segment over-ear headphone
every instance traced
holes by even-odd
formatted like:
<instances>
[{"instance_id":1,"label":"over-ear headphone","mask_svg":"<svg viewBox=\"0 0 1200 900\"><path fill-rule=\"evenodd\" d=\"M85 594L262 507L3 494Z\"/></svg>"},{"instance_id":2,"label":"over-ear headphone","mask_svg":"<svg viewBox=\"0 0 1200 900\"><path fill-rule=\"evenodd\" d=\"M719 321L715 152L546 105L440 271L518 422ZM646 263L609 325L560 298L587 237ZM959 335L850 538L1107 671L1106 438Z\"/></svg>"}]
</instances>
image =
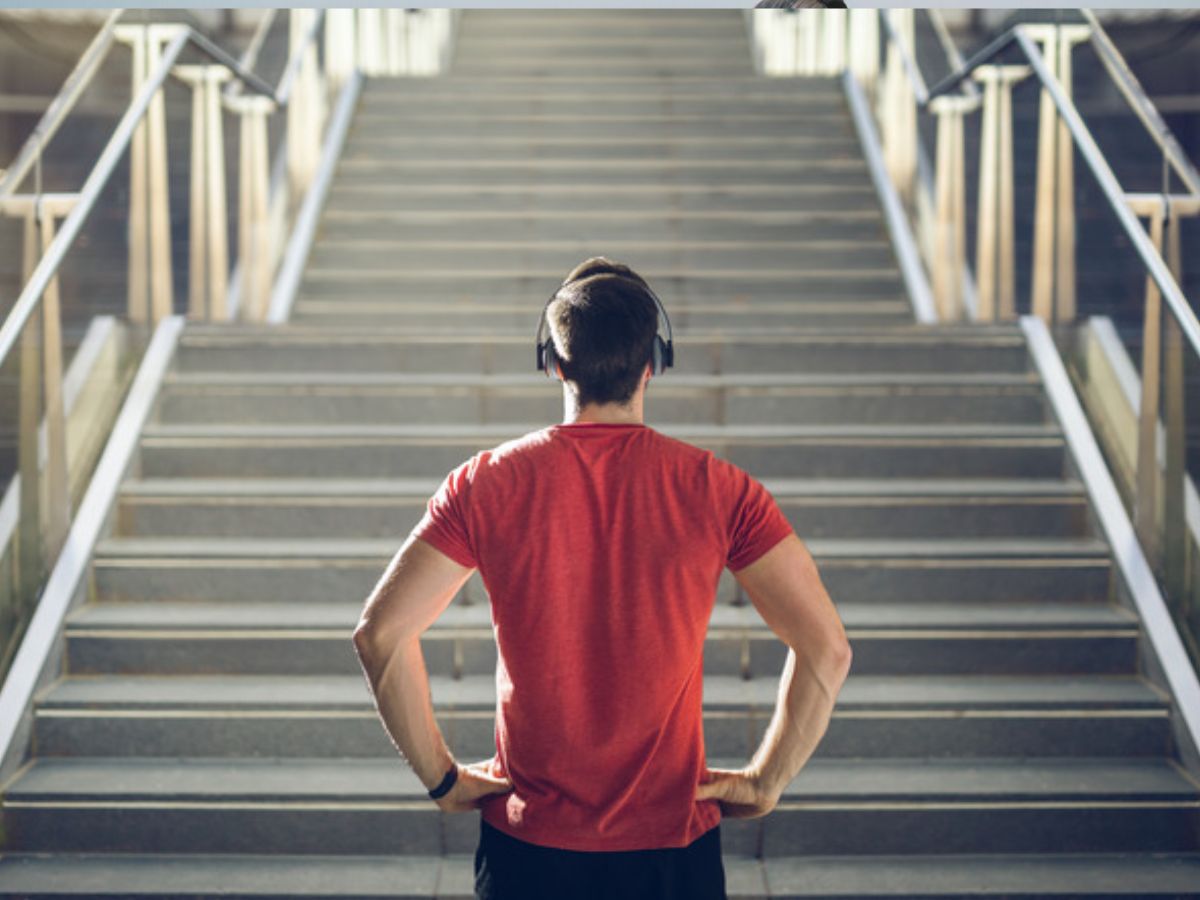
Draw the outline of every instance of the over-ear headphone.
<instances>
[{"instance_id":1,"label":"over-ear headphone","mask_svg":"<svg viewBox=\"0 0 1200 900\"><path fill-rule=\"evenodd\" d=\"M668 317L661 301L653 290L645 283L614 272L590 273L584 277L600 274L623 279L634 284L646 291L653 300L657 308L660 322L666 327L667 335L665 342L657 328L651 351L652 375L658 376L667 368L673 366L674 359L673 348L673 335ZM548 335L543 340L543 331L547 326L546 313L550 304L558 294L558 290L573 282L565 280L548 300L543 308L535 337L537 370L542 371L549 377L556 378L558 361L554 347L552 337Z\"/></svg>"}]
</instances>

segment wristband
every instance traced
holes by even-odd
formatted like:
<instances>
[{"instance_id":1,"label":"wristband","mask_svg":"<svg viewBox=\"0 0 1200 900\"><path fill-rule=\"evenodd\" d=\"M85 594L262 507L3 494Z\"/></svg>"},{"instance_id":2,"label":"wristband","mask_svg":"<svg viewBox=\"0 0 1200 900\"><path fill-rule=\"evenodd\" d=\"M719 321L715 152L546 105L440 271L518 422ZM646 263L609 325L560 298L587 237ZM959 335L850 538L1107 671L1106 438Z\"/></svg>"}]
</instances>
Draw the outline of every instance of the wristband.
<instances>
[{"instance_id":1,"label":"wristband","mask_svg":"<svg viewBox=\"0 0 1200 900\"><path fill-rule=\"evenodd\" d=\"M428 791L429 797L435 800L443 796L451 790L457 779L458 775L458 764L453 764L441 781L436 787Z\"/></svg>"}]
</instances>

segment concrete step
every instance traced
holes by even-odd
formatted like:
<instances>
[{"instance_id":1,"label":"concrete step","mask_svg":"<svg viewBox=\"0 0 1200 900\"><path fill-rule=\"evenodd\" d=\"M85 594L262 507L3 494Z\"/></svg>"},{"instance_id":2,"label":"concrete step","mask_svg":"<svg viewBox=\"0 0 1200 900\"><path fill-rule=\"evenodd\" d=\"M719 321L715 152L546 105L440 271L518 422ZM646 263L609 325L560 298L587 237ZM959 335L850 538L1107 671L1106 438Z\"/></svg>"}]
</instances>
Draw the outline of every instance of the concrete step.
<instances>
[{"instance_id":1,"label":"concrete step","mask_svg":"<svg viewBox=\"0 0 1200 900\"><path fill-rule=\"evenodd\" d=\"M687 90L583 89L575 91L561 90L521 89L478 91L463 88L434 90L435 85L425 85L414 90L381 92L370 88L362 95L351 128L352 138L370 130L387 126L397 134L413 134L412 130L396 120L397 114L425 111L431 114L441 112L491 114L499 108L512 113L529 114L578 114L582 108L605 116L653 113L666 114L703 112L715 116L771 113L801 118L811 114L829 115L842 114L844 124L840 133L849 138L856 137L844 97L840 91L797 93L751 88L719 91L712 88ZM769 140L764 134L746 134L735 139L756 142ZM811 139L820 135L810 135L798 126L795 132L796 139ZM578 135L561 135L561 140L579 141Z\"/></svg>"},{"instance_id":2,"label":"concrete step","mask_svg":"<svg viewBox=\"0 0 1200 900\"><path fill-rule=\"evenodd\" d=\"M118 536L216 537L375 538L395 537L418 523L439 479L388 480L176 479L129 479L122 484L114 524ZM1086 496L1079 481L988 480L960 482L936 479L910 481L767 479L766 486L804 539L833 538L933 537L1024 538L1083 536L1094 533Z\"/></svg>"},{"instance_id":3,"label":"concrete step","mask_svg":"<svg viewBox=\"0 0 1200 900\"><path fill-rule=\"evenodd\" d=\"M479 828L475 816L443 814L426 799L424 788L400 760L298 758L38 758L5 789L8 849L15 852L368 853L462 854L473 851ZM976 852L1186 852L1193 848L1192 830L1200 809L1200 789L1170 760L1069 759L1065 760L812 760L790 785L773 814L763 819L722 821L722 843L727 852L746 856L759 850L765 858L801 854ZM709 758L712 766L742 765L743 759Z\"/></svg>"},{"instance_id":4,"label":"concrete step","mask_svg":"<svg viewBox=\"0 0 1200 900\"><path fill-rule=\"evenodd\" d=\"M614 218L629 220L632 229L647 221L667 222L684 214L726 215L746 219L750 227L757 218L767 214L810 217L850 214L870 217L881 229L878 200L871 184L861 180L853 184L753 182L720 186L699 183L594 185L586 183L539 184L531 180L502 183L409 182L403 185L386 182L336 180L331 187L320 228L330 227L343 217L361 215L387 216L402 213L429 213L431 227L440 224L439 216L462 213L502 216L518 222L543 212L556 213L568 221L594 223L599 229Z\"/></svg>"},{"instance_id":5,"label":"concrete step","mask_svg":"<svg viewBox=\"0 0 1200 900\"><path fill-rule=\"evenodd\" d=\"M1111 564L1105 545L1092 539L1009 541L900 541L890 538L877 540L827 540L806 542L821 566L823 581L832 595L841 601L882 601L904 603L1099 602L1109 597ZM296 603L327 603L333 596L365 601L403 537L398 531L394 539L377 541L198 539L176 540L107 539L98 545L92 564L92 598L98 601L184 600L247 603L285 597ZM479 571L475 571L460 590L459 603L489 603ZM720 603L744 602L735 578L725 569L718 580L716 601Z\"/></svg>"},{"instance_id":6,"label":"concrete step","mask_svg":"<svg viewBox=\"0 0 1200 900\"><path fill-rule=\"evenodd\" d=\"M716 102L745 97L774 96L783 102L822 98L831 102L833 97L844 103L843 89L839 79L831 76L791 76L729 75L721 77L700 75L657 76L577 74L566 70L552 79L506 73L495 73L483 80L451 71L431 79L372 77L365 86L362 101L364 105L383 98L401 99L413 96L434 96L449 100L467 97L491 99L498 103L513 97L533 96L551 98L566 96L587 99L634 95L666 98L707 97Z\"/></svg>"},{"instance_id":7,"label":"concrete step","mask_svg":"<svg viewBox=\"0 0 1200 900\"><path fill-rule=\"evenodd\" d=\"M458 302L449 305L435 300L400 303L377 295L374 284L369 282L360 299L301 299L294 304L291 320L298 324L341 326L348 324L400 327L427 335L461 333L464 329L485 330L494 335L526 335L536 328L539 311L529 302L506 305L485 301L480 305ZM839 300L762 305L744 309L712 304L674 305L670 313L672 334L680 338L786 333L818 326L905 324L913 320L912 306L901 298L864 300ZM883 293L886 286L882 278L866 287Z\"/></svg>"},{"instance_id":8,"label":"concrete step","mask_svg":"<svg viewBox=\"0 0 1200 900\"><path fill-rule=\"evenodd\" d=\"M522 373L534 371L533 328L528 337L489 335L473 329L451 338L443 335L414 335L396 327L343 327L332 333L327 327L297 324L270 326L188 324L181 335L172 366L178 372L309 372L314 371L460 373ZM1023 339L1009 327L980 330L907 325L897 327L811 330L791 335L689 338L675 342L676 365L664 375L664 383L676 374L785 373L886 373L1027 372L1031 364ZM530 287L529 298L549 295Z\"/></svg>"},{"instance_id":9,"label":"concrete step","mask_svg":"<svg viewBox=\"0 0 1200 900\"><path fill-rule=\"evenodd\" d=\"M530 159L405 159L382 156L373 159L345 159L338 165L338 184L369 186L386 181L393 189L438 181L462 186L525 185L533 183L600 186L609 180L637 186L710 185L719 188L763 184L780 181L803 184L807 182L844 187L870 187L870 174L861 159L775 160L731 160L719 161L671 158L570 160ZM438 127L438 133L470 141L481 132L473 118L461 128ZM727 122L731 131L756 127L753 121ZM591 129L610 134L609 123L594 122ZM555 131L570 124L547 120L545 128ZM508 131L515 124L508 120L497 120L494 126ZM707 127L702 120L692 127L704 134Z\"/></svg>"},{"instance_id":10,"label":"concrete step","mask_svg":"<svg viewBox=\"0 0 1200 900\"><path fill-rule=\"evenodd\" d=\"M749 75L755 72L749 52L742 58L720 58L713 60L696 56L678 56L671 58L620 59L598 56L568 63L575 72L601 75L648 76L702 75L708 77L728 75ZM496 57L491 59L475 60L456 54L451 64L452 70L459 75L486 77L496 73L542 76L552 76L562 69L563 62L552 57L544 58L526 56Z\"/></svg>"},{"instance_id":11,"label":"concrete step","mask_svg":"<svg viewBox=\"0 0 1200 900\"><path fill-rule=\"evenodd\" d=\"M388 854L377 856L210 854L58 854L51 856L15 853L0 857L0 889L29 897L76 897L123 898L128 894L97 890L97 885L124 885L139 897L215 894L234 900L280 896L322 898L377 897L395 900L471 900L474 896L472 855L421 856ZM1162 898L1184 896L1200 876L1200 854L968 854L830 857L792 856L761 860L748 856L724 855L728 895L739 900L811 897L876 897L897 898L978 896L1028 898L1077 893Z\"/></svg>"},{"instance_id":12,"label":"concrete step","mask_svg":"<svg viewBox=\"0 0 1200 900\"><path fill-rule=\"evenodd\" d=\"M850 173L838 173L838 178L827 180L774 179L763 178L722 185L676 179L669 184L644 183L599 185L588 181L513 179L504 182L480 180L471 185L449 180L438 182L409 180L401 186L389 180L337 178L331 186L325 211L378 212L427 211L434 215L455 211L488 212L493 215L550 210L575 213L586 207L589 223L595 217L627 215L638 218L651 217L663 219L686 212L721 212L740 215L826 215L833 214L874 215L878 222L878 198L869 180Z\"/></svg>"},{"instance_id":13,"label":"concrete step","mask_svg":"<svg viewBox=\"0 0 1200 900\"><path fill-rule=\"evenodd\" d=\"M844 279L852 284L858 272L874 278L883 272L898 280L894 251L885 241L816 240L799 245L785 240L758 241L738 240L653 241L624 239L603 242L613 258L622 259L639 271L699 268L712 272L799 268L816 273L844 273ZM559 267L564 274L589 254L600 250L597 239L569 240L522 240L494 233L477 239L407 241L382 237L341 240L326 236L311 252L308 265L315 270L352 270L370 275L406 270L450 268L468 258L474 266L496 269L527 268L534 271Z\"/></svg>"},{"instance_id":14,"label":"concrete step","mask_svg":"<svg viewBox=\"0 0 1200 900\"><path fill-rule=\"evenodd\" d=\"M1069 474L1065 443L1056 425L926 425L752 426L670 425L656 430L730 460L756 477L870 478L1063 478ZM447 472L466 458L501 441L540 429L537 423L470 426L426 425L146 425L140 441L140 474L144 477L430 477Z\"/></svg>"},{"instance_id":15,"label":"concrete step","mask_svg":"<svg viewBox=\"0 0 1200 900\"><path fill-rule=\"evenodd\" d=\"M811 330L848 329L901 329L914 323L911 303L905 298L899 274L893 270L858 271L845 269L821 271L807 270L704 271L690 277L667 274L653 281L674 329L674 318L691 318L691 313L727 320L735 312L795 313L790 335L802 336ZM563 269L541 269L536 276L521 276L514 270L498 272L491 290L485 278L465 275L455 282L451 269L402 269L354 271L340 268L307 271L296 305L309 300L326 301L336 298L345 304L377 304L387 301L404 311L404 300L436 302L453 310L477 306L510 313L532 312L534 322L567 272ZM842 306L849 314L886 301L909 312L898 322L839 323L829 319ZM471 341L487 335L488 330L464 325L460 332ZM394 328L395 334L407 334L412 341L430 340L432 336ZM337 330L350 337L349 331L363 326L352 321L337 323ZM804 312L826 311L827 319L805 323ZM292 320L289 324L304 329L306 324Z\"/></svg>"},{"instance_id":16,"label":"concrete step","mask_svg":"<svg viewBox=\"0 0 1200 900\"><path fill-rule=\"evenodd\" d=\"M665 159L695 161L788 160L805 153L833 159L853 158L860 152L852 134L822 134L814 136L747 139L665 138L638 135L623 139L574 138L570 140L505 134L480 136L468 142L457 136L421 135L414 138L408 129L391 128L387 131L357 132L347 141L341 159L343 163L377 160L386 155L406 161L476 159L483 155L492 160L537 160L556 163L565 162L606 163L613 160L630 161Z\"/></svg>"},{"instance_id":17,"label":"concrete step","mask_svg":"<svg viewBox=\"0 0 1200 900\"><path fill-rule=\"evenodd\" d=\"M741 210L634 211L617 209L594 211L582 219L576 209L527 208L508 210L474 208L459 210L432 209L434 201L419 210L361 209L351 203L325 209L320 232L323 240L449 240L460 236L470 242L502 235L510 241L603 239L694 242L702 240L793 241L823 240L876 242L886 238L875 209L799 213Z\"/></svg>"},{"instance_id":18,"label":"concrete step","mask_svg":"<svg viewBox=\"0 0 1200 900\"><path fill-rule=\"evenodd\" d=\"M238 605L160 601L148 604L132 602L89 604L73 612L65 629L69 670L76 674L197 674L216 671L243 674L350 674L360 669L348 637L361 613L362 603L332 604L265 602ZM868 675L927 674L1065 674L1133 672L1136 664L1137 619L1127 610L1099 604L911 604L843 601L839 607L855 652L855 672ZM704 649L705 675L757 678L779 675L788 651L751 607L719 604L714 611ZM452 604L421 639L429 672L454 676L495 674L497 660L490 610L485 605Z\"/></svg>"},{"instance_id":19,"label":"concrete step","mask_svg":"<svg viewBox=\"0 0 1200 900\"><path fill-rule=\"evenodd\" d=\"M363 675L180 674L171 676L72 674L63 677L41 694L35 713L36 740L42 756L301 756L394 758L395 749L383 730ZM831 723L813 758L844 758L1113 757L1165 756L1170 745L1169 701L1158 689L1138 675L1080 676L876 676L852 674L842 689ZM779 674L749 680L711 674L704 679L705 749L714 756L752 756L772 715ZM438 723L454 753L461 759L486 758L495 752L495 682L491 674L454 679L431 673L431 694Z\"/></svg>"},{"instance_id":20,"label":"concrete step","mask_svg":"<svg viewBox=\"0 0 1200 900\"><path fill-rule=\"evenodd\" d=\"M538 373L506 376L444 377L400 374L278 373L172 373L159 391L156 420L163 423L368 424L383 421L442 421L458 424L553 420L562 410L562 389ZM646 394L647 417L661 424L717 424L746 425L792 421L811 423L1039 423L1049 420L1043 390L1031 374L995 374L980 376L877 376L873 378L784 376L757 380L744 376L685 376L653 382Z\"/></svg>"}]
</instances>

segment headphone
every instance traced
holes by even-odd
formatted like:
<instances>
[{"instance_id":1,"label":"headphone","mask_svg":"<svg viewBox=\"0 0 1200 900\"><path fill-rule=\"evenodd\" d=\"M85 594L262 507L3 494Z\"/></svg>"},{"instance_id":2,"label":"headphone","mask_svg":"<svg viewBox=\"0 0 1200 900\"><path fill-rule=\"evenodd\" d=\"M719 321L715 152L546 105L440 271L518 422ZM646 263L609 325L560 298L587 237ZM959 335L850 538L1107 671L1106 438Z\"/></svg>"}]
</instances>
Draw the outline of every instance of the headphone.
<instances>
[{"instance_id":1,"label":"headphone","mask_svg":"<svg viewBox=\"0 0 1200 900\"><path fill-rule=\"evenodd\" d=\"M660 322L666 326L667 336L665 342L657 327L651 350L652 375L658 376L667 368L672 367L674 362L673 345L673 335L668 317L661 301L648 284L615 272L600 272L585 276L600 274L622 279L634 283L645 290L653 300L657 308ZM557 377L556 370L558 363L552 337L548 335L543 341L543 331L546 327L546 313L550 304L555 298L561 288L574 282L565 280L546 302L541 315L535 337L537 370L545 372L547 377Z\"/></svg>"}]
</instances>

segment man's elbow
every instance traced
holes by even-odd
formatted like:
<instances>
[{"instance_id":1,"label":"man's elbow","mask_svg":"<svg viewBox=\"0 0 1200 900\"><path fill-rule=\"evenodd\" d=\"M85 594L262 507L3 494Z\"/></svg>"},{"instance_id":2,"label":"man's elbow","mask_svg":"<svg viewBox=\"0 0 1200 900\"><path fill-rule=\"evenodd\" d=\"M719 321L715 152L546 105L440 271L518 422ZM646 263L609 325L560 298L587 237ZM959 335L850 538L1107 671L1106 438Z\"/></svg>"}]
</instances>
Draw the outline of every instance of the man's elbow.
<instances>
[{"instance_id":1,"label":"man's elbow","mask_svg":"<svg viewBox=\"0 0 1200 900\"><path fill-rule=\"evenodd\" d=\"M798 660L802 660L811 672L831 695L836 695L848 676L852 663L853 651L843 629L839 628L836 633L819 641L806 641L800 646L791 647Z\"/></svg>"},{"instance_id":2,"label":"man's elbow","mask_svg":"<svg viewBox=\"0 0 1200 900\"><path fill-rule=\"evenodd\" d=\"M381 634L379 628L369 622L363 621L358 624L352 633L353 644L360 659L369 663L377 661L387 653L386 647L390 644L393 648L397 642L393 635L386 640Z\"/></svg>"}]
</instances>

